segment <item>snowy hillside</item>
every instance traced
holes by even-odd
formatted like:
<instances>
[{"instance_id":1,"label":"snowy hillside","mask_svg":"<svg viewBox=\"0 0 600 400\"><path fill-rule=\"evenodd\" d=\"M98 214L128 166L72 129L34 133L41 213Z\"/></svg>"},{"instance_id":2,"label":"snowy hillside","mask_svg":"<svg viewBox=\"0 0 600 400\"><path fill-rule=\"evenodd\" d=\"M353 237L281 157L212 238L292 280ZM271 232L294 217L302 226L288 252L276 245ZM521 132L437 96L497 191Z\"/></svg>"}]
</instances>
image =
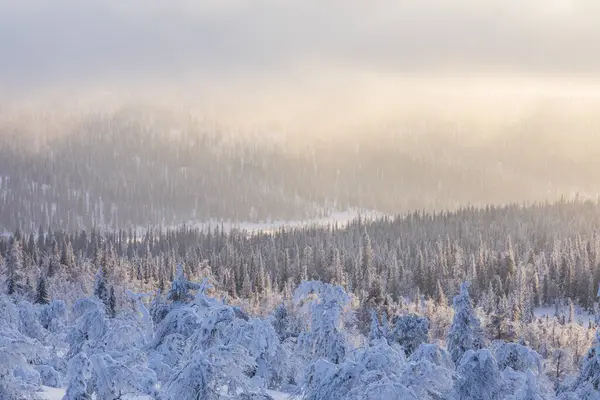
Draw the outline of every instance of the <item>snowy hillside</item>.
<instances>
[{"instance_id":1,"label":"snowy hillside","mask_svg":"<svg viewBox=\"0 0 600 400\"><path fill-rule=\"evenodd\" d=\"M249 232L183 227L160 230L107 232L99 230L73 233L40 230L37 235L18 232L0 238L0 395L1 400L32 400L37 397L85 400L93 399L220 400L265 400L291 397L298 400L440 400L547 400L596 399L600 394L599 342L596 338L598 305L595 297L600 268L600 235L595 234L599 205L588 203L559 203L550 205L460 210L454 213L413 214L395 218L362 218L339 224L315 224Z\"/></svg>"}]
</instances>

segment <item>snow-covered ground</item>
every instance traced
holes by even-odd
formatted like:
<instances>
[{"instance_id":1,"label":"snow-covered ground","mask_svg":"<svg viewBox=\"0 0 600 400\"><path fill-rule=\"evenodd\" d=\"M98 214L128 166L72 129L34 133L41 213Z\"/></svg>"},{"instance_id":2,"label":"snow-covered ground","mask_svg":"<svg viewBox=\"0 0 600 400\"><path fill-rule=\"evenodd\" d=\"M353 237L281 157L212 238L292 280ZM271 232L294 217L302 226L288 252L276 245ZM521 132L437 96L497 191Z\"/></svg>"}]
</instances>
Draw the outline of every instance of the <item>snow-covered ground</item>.
<instances>
[{"instance_id":1,"label":"snow-covered ground","mask_svg":"<svg viewBox=\"0 0 600 400\"><path fill-rule=\"evenodd\" d=\"M576 319L578 323L583 324L587 326L590 320L594 320L595 317L593 313L589 313L583 310L579 307L576 307ZM555 307L537 307L534 311L535 317L540 318L544 318L547 316L551 318L555 317L556 313ZM559 315L565 315L566 318L568 318L569 310L567 306L565 306L559 309Z\"/></svg>"},{"instance_id":2,"label":"snow-covered ground","mask_svg":"<svg viewBox=\"0 0 600 400\"><path fill-rule=\"evenodd\" d=\"M56 388L44 387L44 392L40 395L46 400L62 400L65 393L65 389L60 388ZM273 391L268 391L268 394L275 400L294 400L296 397L290 397L290 395L285 393ZM126 395L122 400L147 400L151 398L147 396L135 396L131 397Z\"/></svg>"},{"instance_id":3,"label":"snow-covered ground","mask_svg":"<svg viewBox=\"0 0 600 400\"><path fill-rule=\"evenodd\" d=\"M259 231L268 232L276 230L282 227L295 227L312 226L316 225L320 226L324 226L328 224L337 224L343 226L356 219L360 216L364 219L371 220L384 216L384 214L377 211L367 210L350 209L346 211L339 211L333 212L324 217L302 220L294 220L290 221L276 220L262 222L258 223L250 222L213 221L203 222L192 222L188 224L203 230L207 230L209 226L214 229L217 226L222 226L226 232L236 229L243 230L250 232L257 232Z\"/></svg>"}]
</instances>

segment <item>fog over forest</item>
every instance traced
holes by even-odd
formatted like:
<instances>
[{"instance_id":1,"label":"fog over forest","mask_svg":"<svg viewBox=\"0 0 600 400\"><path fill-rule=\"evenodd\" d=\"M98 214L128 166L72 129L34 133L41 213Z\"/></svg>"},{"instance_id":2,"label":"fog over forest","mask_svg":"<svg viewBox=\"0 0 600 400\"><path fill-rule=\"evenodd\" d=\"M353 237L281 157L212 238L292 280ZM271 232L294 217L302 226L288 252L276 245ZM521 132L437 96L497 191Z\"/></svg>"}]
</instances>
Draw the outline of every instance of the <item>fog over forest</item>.
<instances>
[{"instance_id":1,"label":"fog over forest","mask_svg":"<svg viewBox=\"0 0 600 400\"><path fill-rule=\"evenodd\" d=\"M600 38L595 25L600 18L600 7L592 0L453 2L434 0L415 2L303 1L177 1L167 6L160 1L84 2L61 0L47 4L35 1L1 0L0 5L0 50L6 62L0 63L0 128L3 206L0 227L31 229L39 224L65 226L173 224L193 219L241 220L296 219L348 208L366 208L392 214L418 209L453 209L461 205L553 200L563 196L598 197L600 79L597 74L600 58L594 49ZM53 183L46 171L60 171L60 182ZM16 215L26 213L38 215L17 223ZM130 211L132 198L141 206Z\"/></svg>"}]
</instances>

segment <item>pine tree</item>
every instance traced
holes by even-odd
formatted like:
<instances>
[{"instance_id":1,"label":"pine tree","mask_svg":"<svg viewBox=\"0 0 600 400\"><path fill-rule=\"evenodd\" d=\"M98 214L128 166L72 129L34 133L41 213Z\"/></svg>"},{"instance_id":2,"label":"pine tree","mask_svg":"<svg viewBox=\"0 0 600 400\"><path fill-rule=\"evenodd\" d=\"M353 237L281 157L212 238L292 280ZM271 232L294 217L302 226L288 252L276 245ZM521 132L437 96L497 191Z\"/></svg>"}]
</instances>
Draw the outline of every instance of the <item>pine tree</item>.
<instances>
[{"instance_id":1,"label":"pine tree","mask_svg":"<svg viewBox=\"0 0 600 400\"><path fill-rule=\"evenodd\" d=\"M35 298L34 302L37 304L49 304L49 297L46 286L46 280L44 276L40 276L39 280L37 285Z\"/></svg>"},{"instance_id":2,"label":"pine tree","mask_svg":"<svg viewBox=\"0 0 600 400\"><path fill-rule=\"evenodd\" d=\"M455 296L453 302L455 314L448 334L447 345L449 353L456 364L467 350L478 350L482 348L484 344L484 338L479 319L476 315L468 292L469 282L463 282L461 286L459 295Z\"/></svg>"}]
</instances>

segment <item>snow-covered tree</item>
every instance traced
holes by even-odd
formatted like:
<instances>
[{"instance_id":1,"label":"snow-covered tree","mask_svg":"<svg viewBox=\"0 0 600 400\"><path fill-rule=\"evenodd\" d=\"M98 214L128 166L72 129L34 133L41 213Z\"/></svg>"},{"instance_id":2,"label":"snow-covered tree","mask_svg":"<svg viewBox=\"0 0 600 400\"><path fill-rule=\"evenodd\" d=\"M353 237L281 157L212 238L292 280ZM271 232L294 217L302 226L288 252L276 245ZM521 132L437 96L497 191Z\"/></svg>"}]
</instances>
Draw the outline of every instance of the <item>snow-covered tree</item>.
<instances>
[{"instance_id":1,"label":"snow-covered tree","mask_svg":"<svg viewBox=\"0 0 600 400\"><path fill-rule=\"evenodd\" d=\"M586 391L588 394L593 393L600 399L600 331L597 331L594 344L590 349L584 359L581 373L576 382L575 389L581 391Z\"/></svg>"},{"instance_id":2,"label":"snow-covered tree","mask_svg":"<svg viewBox=\"0 0 600 400\"><path fill-rule=\"evenodd\" d=\"M283 303L276 307L271 316L270 320L279 338L282 342L291 337L296 337L300 334L301 326L301 322L296 315L288 311L288 307Z\"/></svg>"},{"instance_id":3,"label":"snow-covered tree","mask_svg":"<svg viewBox=\"0 0 600 400\"><path fill-rule=\"evenodd\" d=\"M103 267L99 267L97 271L95 276L94 289L94 295L99 299L106 305L108 304L109 296L109 291L106 280L106 275Z\"/></svg>"},{"instance_id":4,"label":"snow-covered tree","mask_svg":"<svg viewBox=\"0 0 600 400\"><path fill-rule=\"evenodd\" d=\"M385 340L381 339L368 347L361 348L352 353L346 361L340 364L334 364L324 360L319 360L310 366L306 374L303 389L303 395L306 400L330 399L335 400L350 399L354 400L365 399L418 399L413 391L403 385L400 381L405 359L402 349L398 345L390 346Z\"/></svg>"},{"instance_id":5,"label":"snow-covered tree","mask_svg":"<svg viewBox=\"0 0 600 400\"><path fill-rule=\"evenodd\" d=\"M236 346L216 346L205 352L198 351L190 355L189 359L182 363L181 368L173 374L158 395L158 399L163 400L179 399L184 400L196 400L200 399L215 400L237 399L244 394L249 395L256 393L260 393L260 389L255 388L250 381L250 375L257 367L242 347Z\"/></svg>"},{"instance_id":6,"label":"snow-covered tree","mask_svg":"<svg viewBox=\"0 0 600 400\"><path fill-rule=\"evenodd\" d=\"M499 369L502 370L508 367L516 371L525 372L530 370L537 374L543 373L543 364L541 356L536 352L525 346L515 343L500 343L495 350L495 356Z\"/></svg>"},{"instance_id":7,"label":"snow-covered tree","mask_svg":"<svg viewBox=\"0 0 600 400\"><path fill-rule=\"evenodd\" d=\"M345 357L348 346L347 339L343 329L343 315L351 299L341 286L334 286L313 281L304 281L296 290L294 297L296 304L300 306L305 304L310 306L311 310L310 331L301 333L298 339L298 349L310 360L323 358L335 363L341 362Z\"/></svg>"},{"instance_id":8,"label":"snow-covered tree","mask_svg":"<svg viewBox=\"0 0 600 400\"><path fill-rule=\"evenodd\" d=\"M10 248L5 260L6 280L5 279L6 293L10 295L20 291L24 288L22 280L23 280L23 255L21 245L19 239L12 237Z\"/></svg>"},{"instance_id":9,"label":"snow-covered tree","mask_svg":"<svg viewBox=\"0 0 600 400\"><path fill-rule=\"evenodd\" d=\"M460 294L454 297L453 303L455 312L452 324L448 333L447 342L448 349L454 362L457 363L465 352L469 350L477 350L482 348L484 344L484 338L479 319L476 315L468 291L469 285L468 281L461 284Z\"/></svg>"},{"instance_id":10,"label":"snow-covered tree","mask_svg":"<svg viewBox=\"0 0 600 400\"><path fill-rule=\"evenodd\" d=\"M116 315L116 306L117 308L116 302L116 298L114 288L115 287L111 286L108 297L106 305L107 307L107 313L109 317L114 318Z\"/></svg>"},{"instance_id":11,"label":"snow-covered tree","mask_svg":"<svg viewBox=\"0 0 600 400\"><path fill-rule=\"evenodd\" d=\"M49 299L49 295L46 286L46 279L44 276L40 276L40 277L37 284L36 292L34 302L37 304L49 304L50 300Z\"/></svg>"},{"instance_id":12,"label":"snow-covered tree","mask_svg":"<svg viewBox=\"0 0 600 400\"><path fill-rule=\"evenodd\" d=\"M490 400L503 399L502 386L503 384L498 366L490 351L486 349L476 350L469 349L465 352L460 361L457 371L459 377L455 384L455 391L454 395L456 400Z\"/></svg>"},{"instance_id":13,"label":"snow-covered tree","mask_svg":"<svg viewBox=\"0 0 600 400\"><path fill-rule=\"evenodd\" d=\"M383 338L384 334L381 326L380 326L376 312L373 310L371 310L371 326L369 336L369 343L373 343Z\"/></svg>"},{"instance_id":14,"label":"snow-covered tree","mask_svg":"<svg viewBox=\"0 0 600 400\"><path fill-rule=\"evenodd\" d=\"M92 391L100 398L108 400L115 400L123 398L126 395L147 395L154 396L156 393L156 377L153 371L138 365L131 367L116 359L107 354L96 354L90 357L93 372Z\"/></svg>"},{"instance_id":15,"label":"snow-covered tree","mask_svg":"<svg viewBox=\"0 0 600 400\"><path fill-rule=\"evenodd\" d=\"M91 390L88 392L88 384L92 375L92 366L89 359L85 353L79 353L69 360L68 386L63 400L91 400Z\"/></svg>"},{"instance_id":16,"label":"snow-covered tree","mask_svg":"<svg viewBox=\"0 0 600 400\"><path fill-rule=\"evenodd\" d=\"M175 303L184 303L192 299L193 297L189 292L192 290L197 290L200 288L200 284L194 283L187 279L184 273L183 266L178 263L175 276L170 289L167 295L167 299Z\"/></svg>"},{"instance_id":17,"label":"snow-covered tree","mask_svg":"<svg viewBox=\"0 0 600 400\"><path fill-rule=\"evenodd\" d=\"M414 314L410 314L405 316L400 316L396 318L394 326L389 339L401 345L404 349L407 355L410 356L414 350L418 348L419 345L428 341L429 325L429 319Z\"/></svg>"},{"instance_id":18,"label":"snow-covered tree","mask_svg":"<svg viewBox=\"0 0 600 400\"><path fill-rule=\"evenodd\" d=\"M277 335L271 324L267 321L255 318L251 318L248 322L237 318L234 322L234 327L227 336L226 344L229 346L235 345L246 349L248 354L254 361L257 367L254 377L262 380L269 389L278 389L283 382L287 374L288 366L288 356L286 350L281 344Z\"/></svg>"}]
</instances>

